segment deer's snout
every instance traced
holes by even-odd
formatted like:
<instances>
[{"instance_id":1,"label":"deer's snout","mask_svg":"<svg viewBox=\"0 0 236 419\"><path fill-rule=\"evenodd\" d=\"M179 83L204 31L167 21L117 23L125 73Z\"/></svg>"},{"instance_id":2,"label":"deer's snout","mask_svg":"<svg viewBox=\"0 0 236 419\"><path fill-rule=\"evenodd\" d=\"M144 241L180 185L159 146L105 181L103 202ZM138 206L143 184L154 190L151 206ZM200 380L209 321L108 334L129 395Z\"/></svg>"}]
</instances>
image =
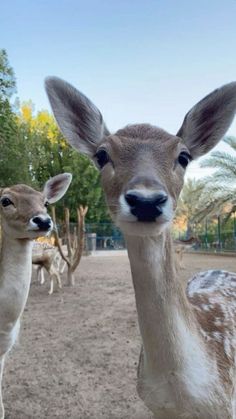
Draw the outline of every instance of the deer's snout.
<instances>
[{"instance_id":1,"label":"deer's snout","mask_svg":"<svg viewBox=\"0 0 236 419\"><path fill-rule=\"evenodd\" d=\"M130 208L130 212L137 217L138 221L145 222L155 222L156 218L160 216L163 212L163 207L169 197L163 192L150 194L151 195L145 196L142 192L129 190L125 195L125 199Z\"/></svg>"},{"instance_id":2,"label":"deer's snout","mask_svg":"<svg viewBox=\"0 0 236 419\"><path fill-rule=\"evenodd\" d=\"M51 217L47 216L46 217L42 215L40 215L33 217L31 220L32 223L38 227L38 230L43 231L49 231L52 229L53 225L53 223Z\"/></svg>"}]
</instances>

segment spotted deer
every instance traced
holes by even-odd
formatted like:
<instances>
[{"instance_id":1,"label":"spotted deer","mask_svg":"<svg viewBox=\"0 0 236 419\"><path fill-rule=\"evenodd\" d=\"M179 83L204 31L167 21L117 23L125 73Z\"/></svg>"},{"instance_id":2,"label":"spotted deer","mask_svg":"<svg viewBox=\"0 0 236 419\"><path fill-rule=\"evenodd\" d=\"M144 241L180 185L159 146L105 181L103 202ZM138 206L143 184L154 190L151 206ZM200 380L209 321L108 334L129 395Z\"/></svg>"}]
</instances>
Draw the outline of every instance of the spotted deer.
<instances>
[{"instance_id":1,"label":"spotted deer","mask_svg":"<svg viewBox=\"0 0 236 419\"><path fill-rule=\"evenodd\" d=\"M56 176L47 181L42 192L37 191L26 185L17 185L0 189L0 210L2 234L2 245L0 259L0 419L4 419L4 408L2 400L2 394L1 385L5 356L11 350L18 336L20 325L20 319L26 303L29 291L32 268L32 247L33 239L49 234L53 227L53 223L51 218L47 213L47 208L48 204L57 202L65 193L71 181L71 176L68 172Z\"/></svg>"},{"instance_id":2,"label":"spotted deer","mask_svg":"<svg viewBox=\"0 0 236 419\"><path fill-rule=\"evenodd\" d=\"M40 242L34 241L33 245L32 260L32 264L37 267L37 279L41 286L45 282L44 269L47 271L49 277L50 285L49 291L48 293L49 295L53 294L54 288L54 282L56 283L58 288L61 290L62 286L60 274L61 273L60 268L61 257L57 247L51 244L44 242Z\"/></svg>"},{"instance_id":3,"label":"spotted deer","mask_svg":"<svg viewBox=\"0 0 236 419\"><path fill-rule=\"evenodd\" d=\"M191 161L205 154L219 142L231 124L236 110L236 82L230 83L214 91L190 109L176 135L172 135L161 129L148 124L129 125L113 134L109 132L97 107L83 94L66 82L54 77L46 79L46 88L55 117L62 132L73 147L90 157L101 172L101 180L110 212L115 223L121 228L126 240L134 287L139 325L143 343L138 370L138 393L145 403L158 419L236 419L236 274L223 271L209 271L198 274L184 287L180 272L176 272L174 260L174 248L170 230L178 198L183 185L186 168Z\"/></svg>"},{"instance_id":4,"label":"spotted deer","mask_svg":"<svg viewBox=\"0 0 236 419\"><path fill-rule=\"evenodd\" d=\"M200 242L197 238L193 237L189 238L191 239L175 239L173 240L176 259L177 268L184 269L183 260L183 256L185 251L189 249L191 249L194 244L199 244Z\"/></svg>"}]
</instances>

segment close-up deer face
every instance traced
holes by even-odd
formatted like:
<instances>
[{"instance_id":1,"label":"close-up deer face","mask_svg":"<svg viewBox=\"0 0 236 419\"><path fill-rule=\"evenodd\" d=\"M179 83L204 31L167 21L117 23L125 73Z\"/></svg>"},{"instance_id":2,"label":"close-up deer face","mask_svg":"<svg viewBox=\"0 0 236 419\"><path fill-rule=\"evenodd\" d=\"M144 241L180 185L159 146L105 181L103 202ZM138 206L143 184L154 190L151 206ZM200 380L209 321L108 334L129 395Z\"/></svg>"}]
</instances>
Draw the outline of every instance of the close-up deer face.
<instances>
[{"instance_id":1,"label":"close-up deer face","mask_svg":"<svg viewBox=\"0 0 236 419\"><path fill-rule=\"evenodd\" d=\"M71 181L71 175L67 173L56 176L47 181L42 192L37 191L26 185L17 185L10 187L4 188L0 190L0 213L2 220L2 226L4 233L14 238L25 239L33 239L42 236L48 235L51 231L53 227L53 223L51 218L47 213L47 206L51 203L58 201L64 194L68 188Z\"/></svg>"},{"instance_id":2,"label":"close-up deer face","mask_svg":"<svg viewBox=\"0 0 236 419\"><path fill-rule=\"evenodd\" d=\"M47 213L46 207L48 204L43 194L25 185L16 185L10 188L6 188L1 191L0 205L1 209L1 213L4 231L18 238L35 237L48 234L51 230L53 226L51 218Z\"/></svg>"},{"instance_id":3,"label":"close-up deer face","mask_svg":"<svg viewBox=\"0 0 236 419\"><path fill-rule=\"evenodd\" d=\"M112 135L106 127L100 112L88 98L69 84L60 79L54 77L46 79L46 89L55 117L62 132L71 145L81 152L89 156L101 172L102 185L112 218L124 233L135 235L156 235L163 231L170 223L173 218L178 198L183 185L185 170L190 161L205 154L219 142L229 127L234 117L236 104L236 83L230 83L214 91L199 102L186 114L182 125L176 135L172 135L159 128L146 124L129 125Z\"/></svg>"},{"instance_id":4,"label":"close-up deer face","mask_svg":"<svg viewBox=\"0 0 236 419\"><path fill-rule=\"evenodd\" d=\"M185 170L191 158L189 151L180 138L170 135L162 130L150 125L144 124L129 126L119 131L114 135L108 136L99 146L95 154L95 162L101 171L101 179L107 202L111 215L116 224L120 226L122 230L132 234L132 231L143 233L156 232L162 229L172 220L178 197L182 187Z\"/></svg>"}]
</instances>

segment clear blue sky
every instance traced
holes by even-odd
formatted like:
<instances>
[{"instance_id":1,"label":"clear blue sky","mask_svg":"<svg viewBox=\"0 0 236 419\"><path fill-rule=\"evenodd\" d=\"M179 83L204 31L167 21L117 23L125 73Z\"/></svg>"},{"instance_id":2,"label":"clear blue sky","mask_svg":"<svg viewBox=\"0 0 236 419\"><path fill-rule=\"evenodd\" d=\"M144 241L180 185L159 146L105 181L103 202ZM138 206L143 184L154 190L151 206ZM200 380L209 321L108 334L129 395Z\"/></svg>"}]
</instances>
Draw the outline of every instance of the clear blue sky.
<instances>
[{"instance_id":1,"label":"clear blue sky","mask_svg":"<svg viewBox=\"0 0 236 419\"><path fill-rule=\"evenodd\" d=\"M133 122L149 122L160 126L173 133L177 131L185 114L193 104L215 88L236 78L236 0L202 0L194 1L178 0L125 0L58 0L36 1L28 0L14 1L10 0L1 3L0 28L1 47L6 48L17 78L18 94L21 101L32 99L37 109L50 109L43 87L44 76L57 75L71 82L92 99L102 112L111 131ZM236 136L236 121L229 132Z\"/></svg>"}]
</instances>

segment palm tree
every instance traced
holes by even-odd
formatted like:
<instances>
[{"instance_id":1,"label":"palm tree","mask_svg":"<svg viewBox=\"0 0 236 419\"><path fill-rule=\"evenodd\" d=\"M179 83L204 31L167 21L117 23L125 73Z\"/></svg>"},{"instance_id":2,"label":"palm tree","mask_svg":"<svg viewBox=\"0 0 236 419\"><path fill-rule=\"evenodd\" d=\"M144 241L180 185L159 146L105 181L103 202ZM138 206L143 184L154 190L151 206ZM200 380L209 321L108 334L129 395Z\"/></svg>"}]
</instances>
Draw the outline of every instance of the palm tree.
<instances>
[{"instance_id":1,"label":"palm tree","mask_svg":"<svg viewBox=\"0 0 236 419\"><path fill-rule=\"evenodd\" d=\"M197 214L198 208L198 204L201 194L203 186L199 180L189 178L185 184L180 196L180 198L178 202L178 206L176 211L175 220L174 224L179 231L179 226L181 223L184 227L185 233L187 238L190 238L194 233L194 229L195 219Z\"/></svg>"},{"instance_id":2,"label":"palm tree","mask_svg":"<svg viewBox=\"0 0 236 419\"><path fill-rule=\"evenodd\" d=\"M201 167L217 169L211 176L204 177L201 181L202 187L202 191L198 205L197 220L200 221L208 215L217 216L221 213L227 211L229 218L236 210L236 137L225 137L223 141L229 146L230 146L231 152L217 151L213 151L210 156L210 157L202 161Z\"/></svg>"}]
</instances>

